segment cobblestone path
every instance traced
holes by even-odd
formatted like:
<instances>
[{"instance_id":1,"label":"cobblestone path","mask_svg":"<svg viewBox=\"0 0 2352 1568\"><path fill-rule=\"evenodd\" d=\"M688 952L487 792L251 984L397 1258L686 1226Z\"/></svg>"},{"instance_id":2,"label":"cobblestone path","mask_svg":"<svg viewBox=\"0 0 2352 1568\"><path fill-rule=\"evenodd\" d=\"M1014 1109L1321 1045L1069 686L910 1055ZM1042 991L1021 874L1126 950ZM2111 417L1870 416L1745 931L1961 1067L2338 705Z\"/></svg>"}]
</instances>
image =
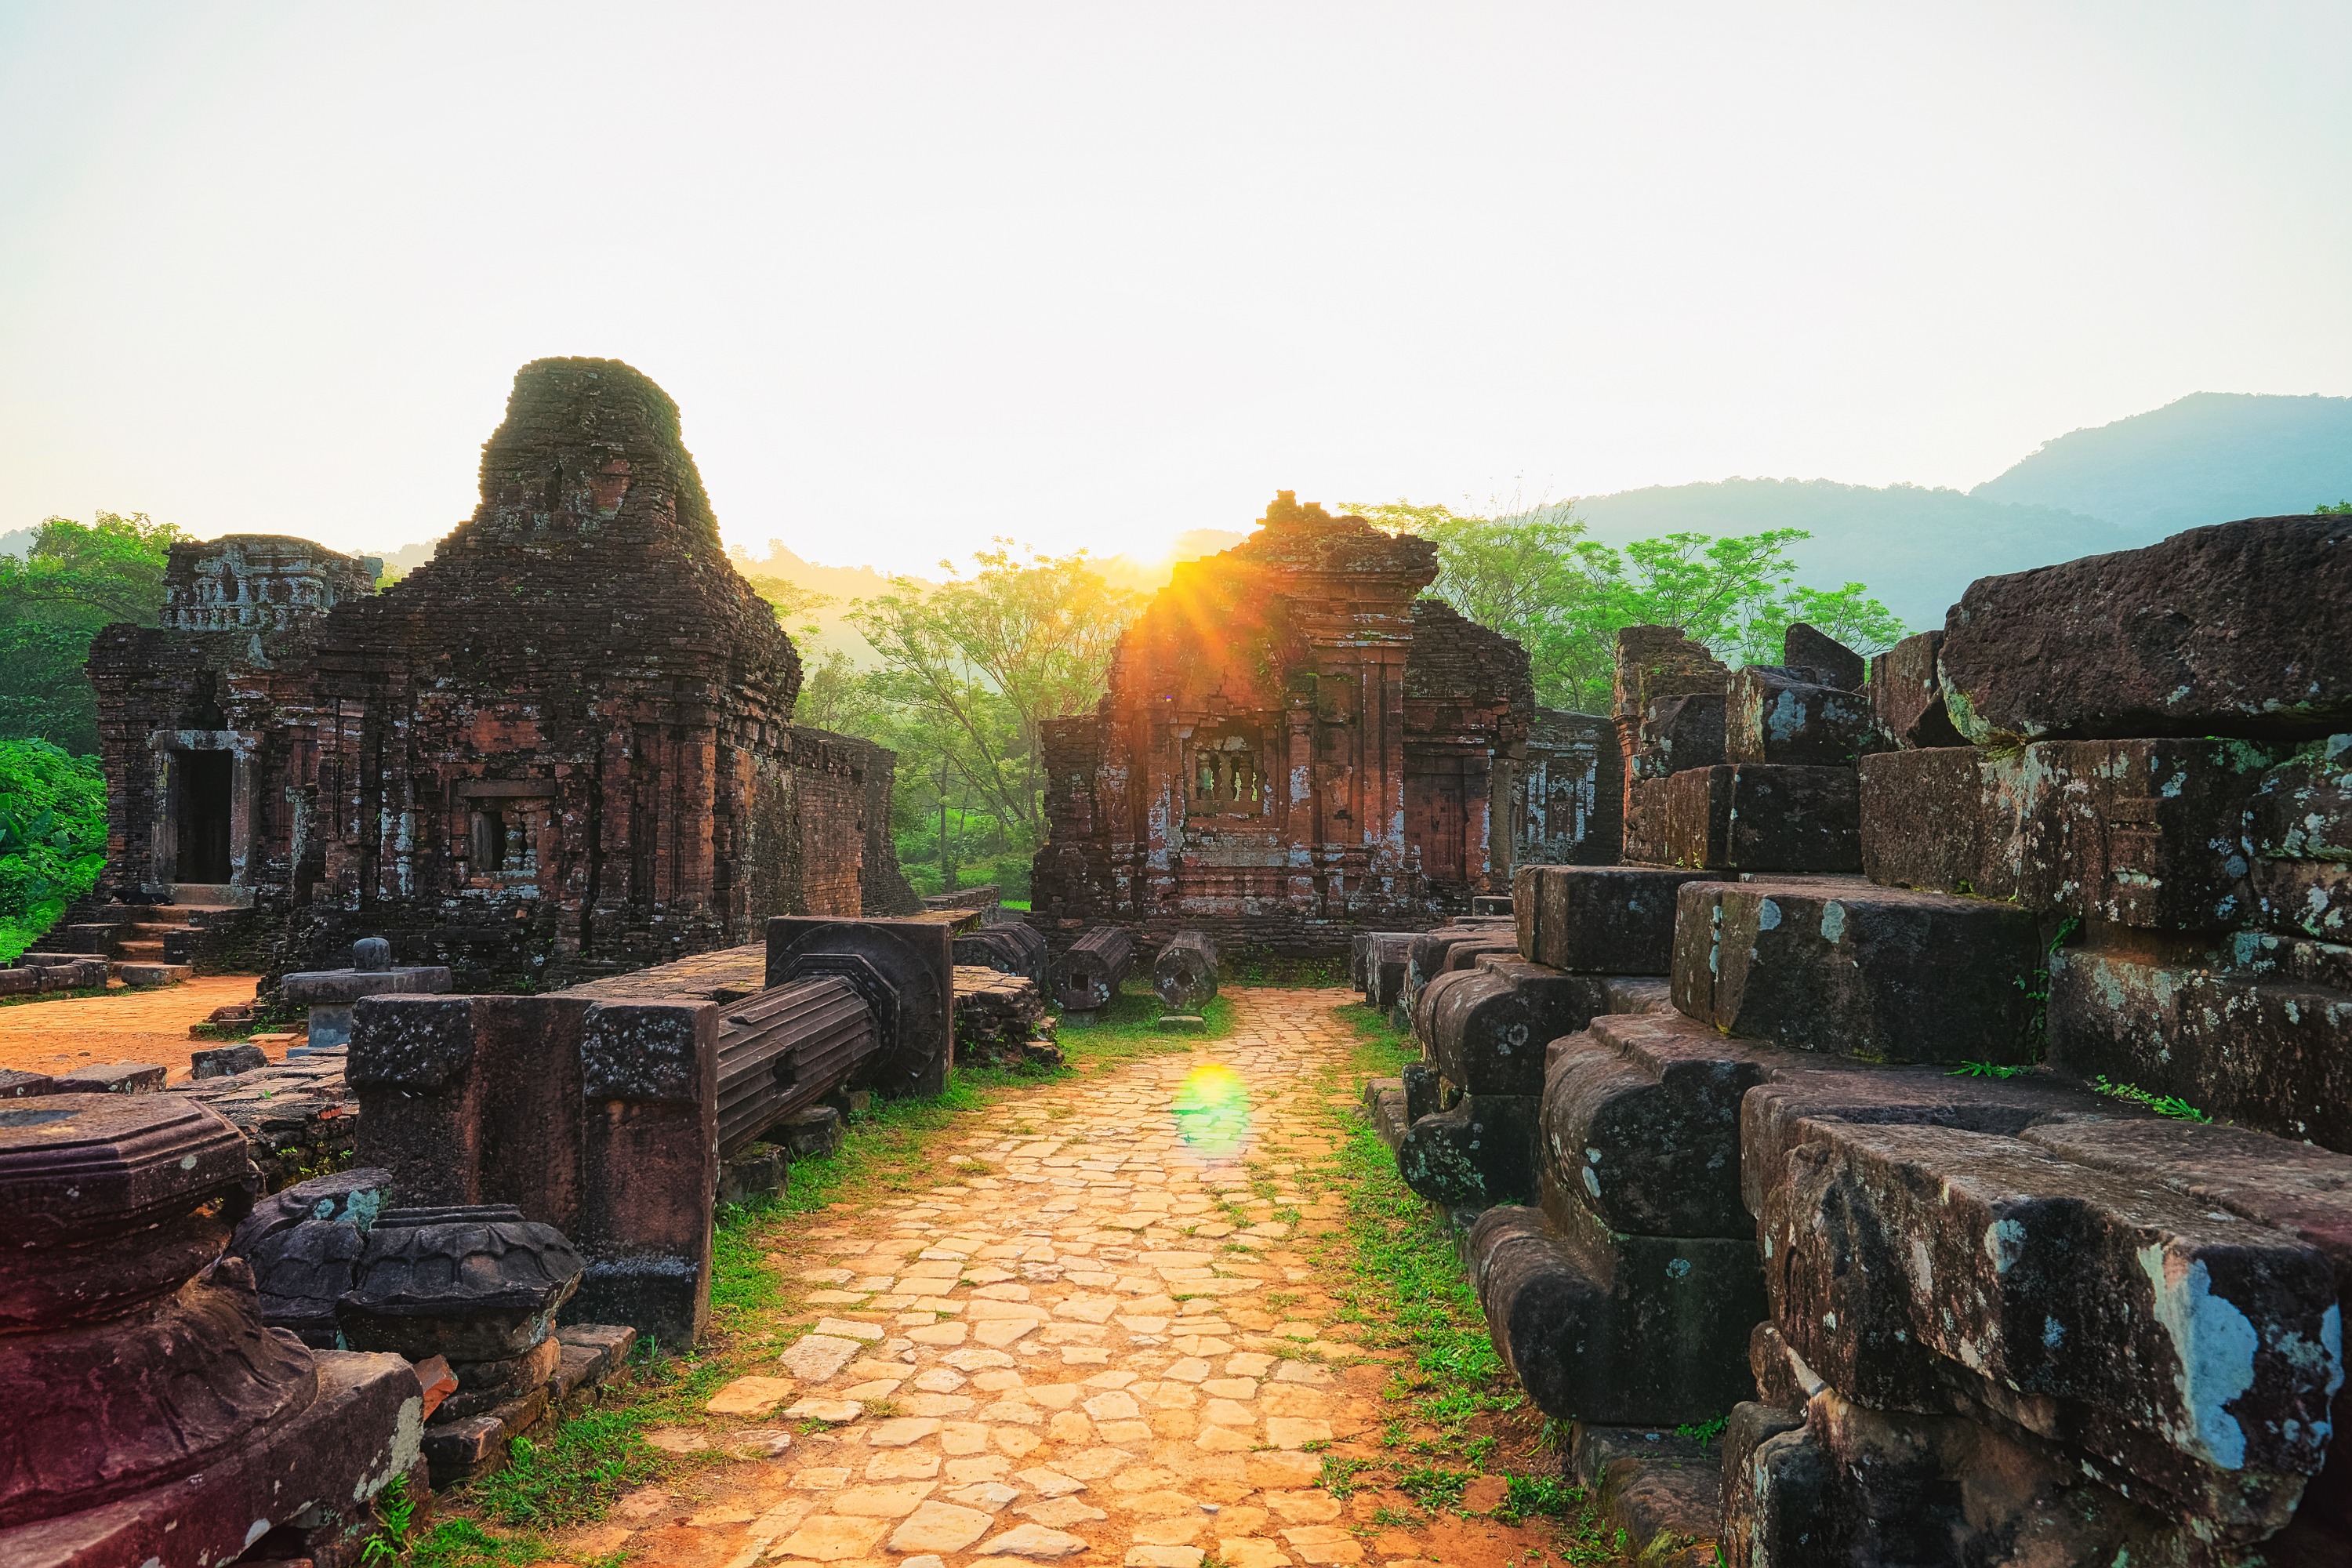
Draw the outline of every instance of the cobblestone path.
<instances>
[{"instance_id":1,"label":"cobblestone path","mask_svg":"<svg viewBox=\"0 0 2352 1568\"><path fill-rule=\"evenodd\" d=\"M1329 1113L1353 1084L1336 1077L1349 1041L1331 1011L1345 991L1243 991L1233 1037L1024 1094L990 1113L996 1125L937 1143L944 1185L844 1218L821 1214L793 1268L806 1287L805 1310L776 1325L772 1373L733 1383L710 1403L711 1426L654 1433L662 1446L761 1455L625 1497L610 1521L559 1542L576 1562L625 1549L630 1563L692 1568L812 1563L936 1568L983 1562L1199 1568L1206 1556L1235 1568L1307 1564L1499 1562L1535 1538L1454 1520L1400 1526L1397 1494L1338 1496L1319 1486L1326 1447L1374 1434L1389 1352L1359 1350L1358 1331L1333 1320L1306 1248L1339 1229L1339 1205L1294 1184L1334 1136Z\"/></svg>"}]
</instances>

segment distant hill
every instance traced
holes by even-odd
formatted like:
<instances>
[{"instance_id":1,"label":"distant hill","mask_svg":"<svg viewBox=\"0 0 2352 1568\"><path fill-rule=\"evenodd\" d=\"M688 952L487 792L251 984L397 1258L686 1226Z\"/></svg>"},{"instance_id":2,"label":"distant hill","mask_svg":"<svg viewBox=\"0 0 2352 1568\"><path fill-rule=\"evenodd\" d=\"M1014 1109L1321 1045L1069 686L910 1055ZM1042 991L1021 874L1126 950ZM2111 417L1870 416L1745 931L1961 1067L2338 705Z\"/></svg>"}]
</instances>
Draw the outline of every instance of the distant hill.
<instances>
[{"instance_id":1,"label":"distant hill","mask_svg":"<svg viewBox=\"0 0 2352 1568\"><path fill-rule=\"evenodd\" d=\"M1585 499L1575 508L1597 540L1612 544L1682 531L1729 536L1781 528L1804 528L1813 536L1793 549L1801 584L1825 590L1859 580L1914 630L1941 626L1947 609L1974 578L2042 565L2146 542L2097 518L2042 506L2008 505L1950 489L1900 485L1881 489L1823 480L1734 479L1717 482L1647 489Z\"/></svg>"},{"instance_id":2,"label":"distant hill","mask_svg":"<svg viewBox=\"0 0 2352 1568\"><path fill-rule=\"evenodd\" d=\"M2352 398L2200 393L2146 414L2055 438L1995 479L1967 491L1899 485L1880 489L1819 480L1736 479L1585 498L1576 509L1604 543L1683 531L1722 535L1797 526L1814 535L1794 552L1801 583L1824 589L1859 579L1915 630L1936 626L1971 580L2101 552L2139 547L2187 528L2253 516L2306 512L2317 504L2352 496Z\"/></svg>"},{"instance_id":3,"label":"distant hill","mask_svg":"<svg viewBox=\"0 0 2352 1568\"><path fill-rule=\"evenodd\" d=\"M2055 507L2107 519L2144 543L2191 527L2248 517L2306 512L2315 505L2352 498L2352 398L2198 393L2150 412L2058 437L1969 494L1981 500Z\"/></svg>"}]
</instances>

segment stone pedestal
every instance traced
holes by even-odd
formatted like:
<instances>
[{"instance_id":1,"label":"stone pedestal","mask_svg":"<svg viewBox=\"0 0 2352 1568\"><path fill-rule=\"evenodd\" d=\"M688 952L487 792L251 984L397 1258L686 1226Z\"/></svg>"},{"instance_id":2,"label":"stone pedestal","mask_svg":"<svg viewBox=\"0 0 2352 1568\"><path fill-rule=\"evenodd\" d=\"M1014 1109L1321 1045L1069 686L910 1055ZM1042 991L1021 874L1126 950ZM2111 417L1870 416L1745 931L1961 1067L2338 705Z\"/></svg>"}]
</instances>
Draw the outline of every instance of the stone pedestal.
<instances>
[{"instance_id":1,"label":"stone pedestal","mask_svg":"<svg viewBox=\"0 0 2352 1568\"><path fill-rule=\"evenodd\" d=\"M353 944L351 968L292 973L284 976L281 994L286 1001L309 1006L309 1042L313 1046L348 1045L351 1037L353 1004L362 997L388 994L447 993L451 984L451 973L445 965L394 966L389 943L381 938L365 938Z\"/></svg>"},{"instance_id":2,"label":"stone pedestal","mask_svg":"<svg viewBox=\"0 0 2352 1568\"><path fill-rule=\"evenodd\" d=\"M239 1258L216 1261L257 1184L241 1135L220 1116L181 1097L60 1094L10 1103L0 1114L0 1403L13 1414L0 1432L0 1561L17 1565L228 1562L273 1529L327 1544L369 1525L369 1500L394 1477L416 1468L422 1391L405 1362L393 1356L316 1356L290 1333L265 1327L251 1272Z\"/></svg>"}]
</instances>

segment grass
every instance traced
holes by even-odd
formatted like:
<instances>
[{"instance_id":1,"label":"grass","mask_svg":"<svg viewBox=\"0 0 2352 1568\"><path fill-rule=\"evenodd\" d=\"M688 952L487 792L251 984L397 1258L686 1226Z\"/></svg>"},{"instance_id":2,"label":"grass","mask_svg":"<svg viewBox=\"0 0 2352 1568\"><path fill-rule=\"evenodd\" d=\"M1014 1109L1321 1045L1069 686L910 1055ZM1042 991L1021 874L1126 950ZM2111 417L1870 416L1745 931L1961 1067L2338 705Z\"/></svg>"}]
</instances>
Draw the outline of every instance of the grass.
<instances>
[{"instance_id":1,"label":"grass","mask_svg":"<svg viewBox=\"0 0 2352 1568\"><path fill-rule=\"evenodd\" d=\"M2133 1084L2110 1082L2103 1073L2094 1080L2090 1087L2098 1093L2139 1104L2166 1118L2209 1125L2214 1120L2211 1116L2179 1097L2157 1094Z\"/></svg>"},{"instance_id":2,"label":"grass","mask_svg":"<svg viewBox=\"0 0 2352 1568\"><path fill-rule=\"evenodd\" d=\"M1155 994L1131 976L1109 1005L1092 1015L1064 1015L1056 1024L1054 1037L1075 1070L1089 1073L1113 1069L1142 1056L1186 1052L1194 1042L1226 1038L1234 1028L1234 1005L1225 997L1213 998L1202 1007L1203 1027L1192 1030L1162 1030L1156 1023L1163 1010Z\"/></svg>"},{"instance_id":3,"label":"grass","mask_svg":"<svg viewBox=\"0 0 2352 1568\"><path fill-rule=\"evenodd\" d=\"M1428 1511L1459 1510L1469 1481L1488 1469L1500 1440L1473 1425L1524 1408L1525 1396L1495 1351L1473 1289L1446 1226L1399 1179L1393 1155L1366 1119L1335 1106L1329 1115L1338 1147L1306 1176L1342 1199L1344 1216L1339 1245L1324 1256L1342 1277L1329 1288L1339 1318L1363 1326L1362 1344L1406 1352L1383 1395L1396 1411L1377 1440L1394 1456L1387 1462L1388 1482ZM1538 1517L1554 1521L1551 1552L1576 1568L1623 1562L1625 1533L1604 1523L1586 1489L1560 1476L1507 1474L1505 1494L1489 1516L1513 1526ZM1422 1058L1417 1045L1382 1015L1360 1003L1334 1010L1358 1037L1345 1087L1394 1073ZM1375 1462L1326 1457L1322 1485L1336 1495L1378 1483L1360 1474Z\"/></svg>"}]
</instances>

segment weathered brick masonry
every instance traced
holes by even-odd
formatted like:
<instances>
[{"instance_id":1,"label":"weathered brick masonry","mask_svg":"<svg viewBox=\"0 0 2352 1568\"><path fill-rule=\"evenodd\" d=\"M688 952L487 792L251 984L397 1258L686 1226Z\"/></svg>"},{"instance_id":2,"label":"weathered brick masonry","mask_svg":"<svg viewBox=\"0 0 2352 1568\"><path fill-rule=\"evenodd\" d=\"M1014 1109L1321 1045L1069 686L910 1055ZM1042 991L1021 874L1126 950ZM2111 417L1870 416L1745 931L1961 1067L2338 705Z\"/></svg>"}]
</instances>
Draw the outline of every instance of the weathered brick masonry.
<instances>
[{"instance_id":1,"label":"weathered brick masonry","mask_svg":"<svg viewBox=\"0 0 2352 1568\"><path fill-rule=\"evenodd\" d=\"M801 663L771 610L730 565L671 399L620 362L547 359L519 372L506 418L482 450L480 505L425 564L381 595L372 591L375 567L296 540L236 537L174 549L164 626L108 628L91 650L110 795L109 892L120 900L252 903L276 931L272 970L314 967L360 935L389 935L403 960L450 963L466 990L544 987L749 940L769 913L860 913L870 894L892 900L895 868L872 864L885 846L890 752L789 725Z\"/></svg>"},{"instance_id":2,"label":"weathered brick masonry","mask_svg":"<svg viewBox=\"0 0 2352 1568\"><path fill-rule=\"evenodd\" d=\"M1550 816L1550 773L1532 826L1513 763L1525 755L1536 710L1525 651L1422 593L1436 576L1435 547L1412 536L1393 536L1281 493L1250 540L1217 556L1184 564L1121 641L1097 711L1045 726L1049 836L1034 868L1036 919L1054 931L1105 921L1133 928L1151 946L1181 928L1205 929L1224 942L1301 952L1334 952L1361 925L1424 926L1466 906L1472 893L1505 890L1516 850L1545 854L1582 827L1582 850L1614 858L1613 814L1579 806L1601 764L1582 762L1573 732L1549 731L1545 759L1559 759L1559 812Z\"/></svg>"}]
</instances>

